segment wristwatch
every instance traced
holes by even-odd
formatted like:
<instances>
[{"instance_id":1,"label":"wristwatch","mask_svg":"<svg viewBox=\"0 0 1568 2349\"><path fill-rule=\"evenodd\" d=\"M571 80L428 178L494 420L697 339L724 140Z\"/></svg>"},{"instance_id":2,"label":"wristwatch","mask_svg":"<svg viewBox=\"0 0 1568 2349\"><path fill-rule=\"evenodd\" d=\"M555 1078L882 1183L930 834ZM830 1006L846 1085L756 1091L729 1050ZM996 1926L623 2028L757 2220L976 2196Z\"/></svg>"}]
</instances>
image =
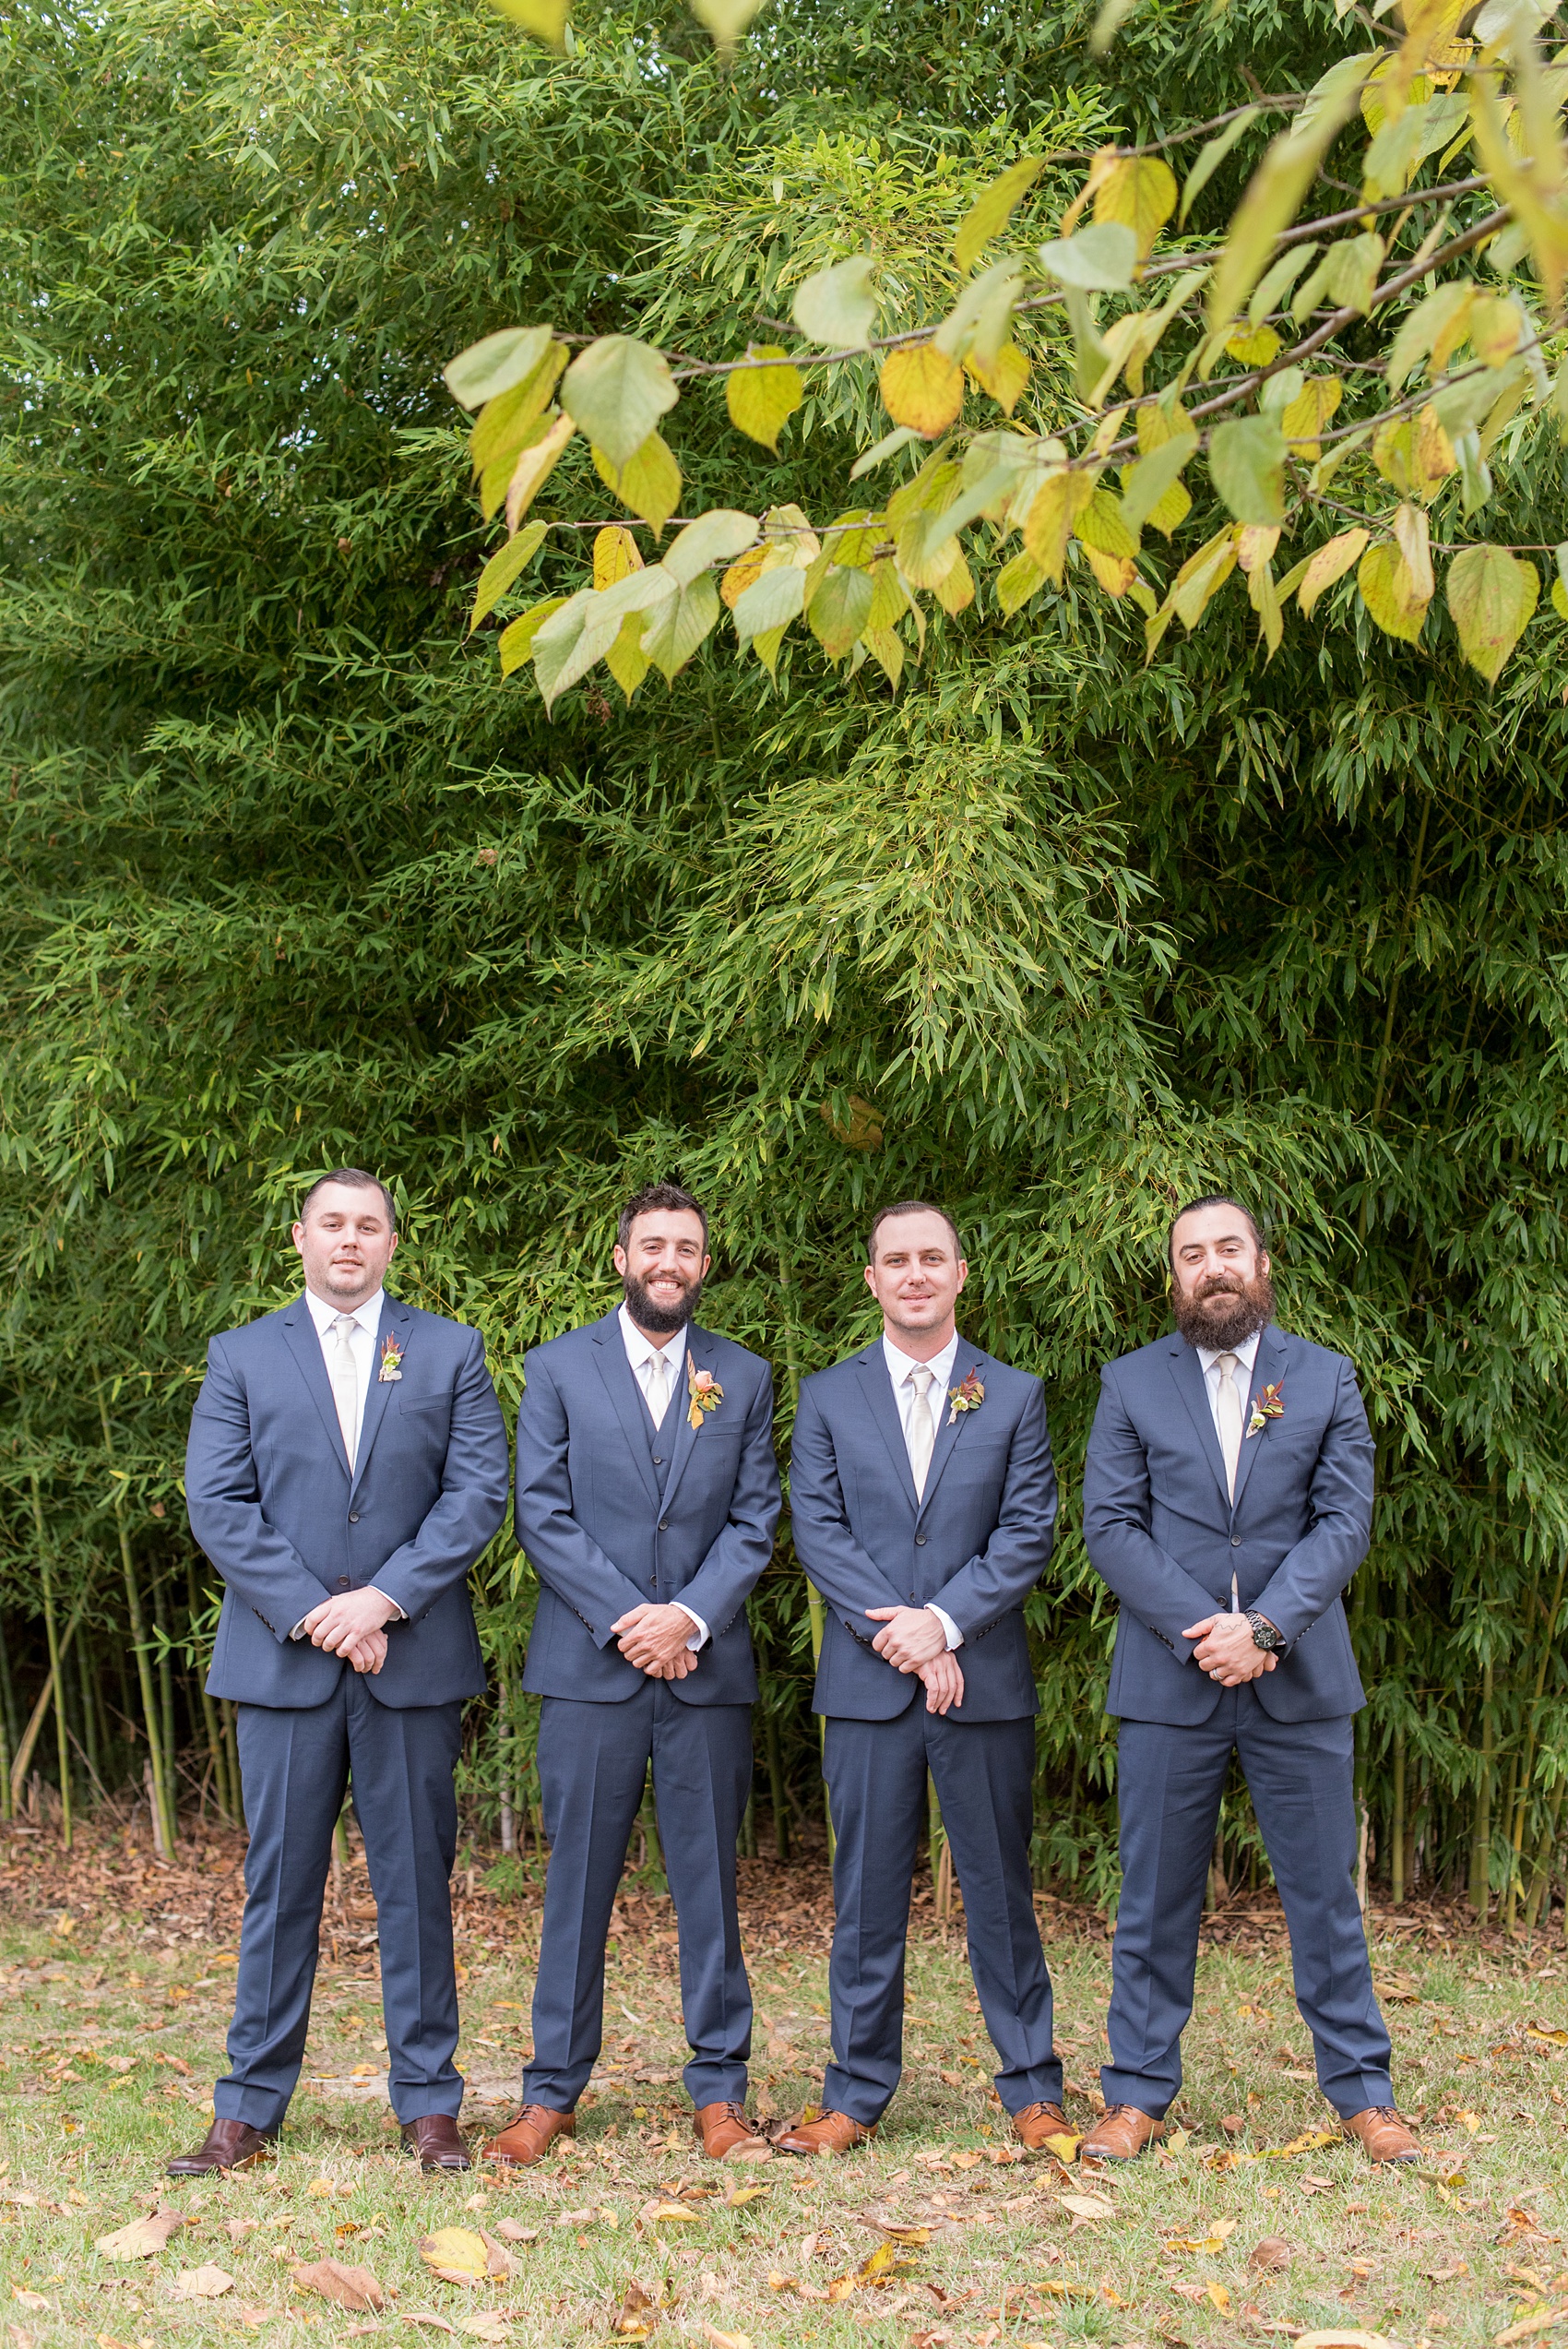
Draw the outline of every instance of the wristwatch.
<instances>
[{"instance_id":1,"label":"wristwatch","mask_svg":"<svg viewBox=\"0 0 1568 2349\"><path fill-rule=\"evenodd\" d=\"M1286 1644L1284 1636L1268 1619L1256 1611L1247 1610L1246 1616L1252 1629L1253 1644L1262 1651L1273 1652L1282 1650Z\"/></svg>"}]
</instances>

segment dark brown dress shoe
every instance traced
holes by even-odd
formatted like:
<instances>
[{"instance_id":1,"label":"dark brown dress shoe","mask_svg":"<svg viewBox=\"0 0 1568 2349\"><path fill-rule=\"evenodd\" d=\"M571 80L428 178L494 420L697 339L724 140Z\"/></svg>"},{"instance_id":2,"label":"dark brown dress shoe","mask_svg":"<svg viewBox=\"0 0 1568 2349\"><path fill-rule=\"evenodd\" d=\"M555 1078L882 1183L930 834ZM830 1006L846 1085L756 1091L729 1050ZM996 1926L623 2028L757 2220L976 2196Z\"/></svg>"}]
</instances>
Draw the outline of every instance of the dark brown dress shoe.
<instances>
[{"instance_id":1,"label":"dark brown dress shoe","mask_svg":"<svg viewBox=\"0 0 1568 2349\"><path fill-rule=\"evenodd\" d=\"M1020 2142L1030 2151L1039 2150L1057 2138L1065 2139L1075 2144L1078 2135L1059 2105L1037 2101L1012 2116L1014 2133Z\"/></svg>"},{"instance_id":2,"label":"dark brown dress shoe","mask_svg":"<svg viewBox=\"0 0 1568 2349\"><path fill-rule=\"evenodd\" d=\"M736 2101L716 2102L696 2109L693 2127L705 2156L717 2160L763 2161L770 2158L770 2147L747 2118L743 2105Z\"/></svg>"},{"instance_id":3,"label":"dark brown dress shoe","mask_svg":"<svg viewBox=\"0 0 1568 2349\"><path fill-rule=\"evenodd\" d=\"M173 2157L166 2165L166 2175L177 2177L204 2176L238 2168L268 2155L277 2140L278 2131L262 2131L241 2120L215 2118L202 2144L192 2152Z\"/></svg>"},{"instance_id":4,"label":"dark brown dress shoe","mask_svg":"<svg viewBox=\"0 0 1568 2349\"><path fill-rule=\"evenodd\" d=\"M536 2104L526 2105L517 2119L484 2149L485 2159L505 2166L529 2166L540 2160L557 2136L576 2136L576 2113Z\"/></svg>"},{"instance_id":5,"label":"dark brown dress shoe","mask_svg":"<svg viewBox=\"0 0 1568 2349\"><path fill-rule=\"evenodd\" d=\"M874 2138L876 2124L864 2125L841 2113L827 2109L812 2122L800 2124L778 2135L773 2140L779 2149L797 2154L814 2156L828 2153L845 2154Z\"/></svg>"},{"instance_id":6,"label":"dark brown dress shoe","mask_svg":"<svg viewBox=\"0 0 1568 2349\"><path fill-rule=\"evenodd\" d=\"M1134 2160L1164 2132L1164 2121L1128 2105L1110 2105L1085 2138L1079 2148L1079 2159L1082 2164L1111 2163Z\"/></svg>"},{"instance_id":7,"label":"dark brown dress shoe","mask_svg":"<svg viewBox=\"0 0 1568 2349\"><path fill-rule=\"evenodd\" d=\"M422 2171L457 2172L469 2170L472 2164L467 2143L457 2127L456 2117L445 2113L420 2116L402 2125L402 2140L406 2148L417 2152Z\"/></svg>"},{"instance_id":8,"label":"dark brown dress shoe","mask_svg":"<svg viewBox=\"0 0 1568 2349\"><path fill-rule=\"evenodd\" d=\"M1378 2164L1405 2164L1422 2159L1421 2148L1396 2107L1368 2107L1343 2119L1344 2131L1360 2141L1372 2161Z\"/></svg>"}]
</instances>

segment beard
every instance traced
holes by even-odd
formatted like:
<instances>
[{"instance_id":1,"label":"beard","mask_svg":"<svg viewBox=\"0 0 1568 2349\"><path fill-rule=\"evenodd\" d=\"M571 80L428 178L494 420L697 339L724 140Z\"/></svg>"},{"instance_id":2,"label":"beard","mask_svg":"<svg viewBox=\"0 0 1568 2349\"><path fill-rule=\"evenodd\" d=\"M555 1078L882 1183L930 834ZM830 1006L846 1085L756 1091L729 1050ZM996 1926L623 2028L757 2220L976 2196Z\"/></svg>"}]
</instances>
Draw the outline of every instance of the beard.
<instances>
[{"instance_id":1,"label":"beard","mask_svg":"<svg viewBox=\"0 0 1568 2349\"><path fill-rule=\"evenodd\" d=\"M703 1293L703 1282L698 1279L684 1289L679 1302L667 1303L655 1299L642 1282L629 1272L623 1276L627 1307L636 1324L646 1331L666 1337L672 1335L696 1317Z\"/></svg>"},{"instance_id":2,"label":"beard","mask_svg":"<svg viewBox=\"0 0 1568 2349\"><path fill-rule=\"evenodd\" d=\"M1260 1269L1248 1282L1229 1274L1209 1275L1195 1294L1172 1286L1172 1309L1178 1330L1192 1345L1227 1352L1251 1337L1274 1317L1275 1293L1269 1274Z\"/></svg>"}]
</instances>

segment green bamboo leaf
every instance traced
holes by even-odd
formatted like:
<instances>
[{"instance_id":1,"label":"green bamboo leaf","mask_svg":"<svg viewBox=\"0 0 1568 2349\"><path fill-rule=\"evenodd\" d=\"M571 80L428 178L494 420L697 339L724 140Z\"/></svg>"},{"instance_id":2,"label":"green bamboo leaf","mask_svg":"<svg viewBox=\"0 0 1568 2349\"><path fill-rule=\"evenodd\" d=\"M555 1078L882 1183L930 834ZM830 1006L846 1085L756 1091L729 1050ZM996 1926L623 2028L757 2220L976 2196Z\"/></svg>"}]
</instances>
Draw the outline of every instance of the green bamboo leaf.
<instances>
[{"instance_id":1,"label":"green bamboo leaf","mask_svg":"<svg viewBox=\"0 0 1568 2349\"><path fill-rule=\"evenodd\" d=\"M1204 145L1184 184L1179 209L1179 225L1184 225L1191 206L1214 173L1258 117L1261 108L1250 107L1245 109L1224 129Z\"/></svg>"}]
</instances>

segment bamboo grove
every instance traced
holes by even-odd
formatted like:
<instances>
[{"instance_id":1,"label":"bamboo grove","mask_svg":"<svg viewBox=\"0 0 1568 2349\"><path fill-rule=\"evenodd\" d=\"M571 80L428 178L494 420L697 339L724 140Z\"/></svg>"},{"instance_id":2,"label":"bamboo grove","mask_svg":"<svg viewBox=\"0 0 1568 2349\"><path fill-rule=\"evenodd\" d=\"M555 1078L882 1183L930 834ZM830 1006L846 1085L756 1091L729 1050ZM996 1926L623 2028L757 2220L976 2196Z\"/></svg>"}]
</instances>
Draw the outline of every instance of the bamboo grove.
<instances>
[{"instance_id":1,"label":"bamboo grove","mask_svg":"<svg viewBox=\"0 0 1568 2349\"><path fill-rule=\"evenodd\" d=\"M1382 631L1348 580L1262 665L1244 593L1148 650L1142 614L1075 550L1009 618L988 575L961 609L929 608L921 660L836 674L802 630L780 640L776 678L712 647L626 701L587 674L547 710L529 677L497 686L493 638L532 596L576 594L608 493L590 464L561 464L538 499L537 577L468 629L492 535L472 500L467 428L442 382L450 357L522 317L690 351L744 351L787 284L873 241L885 281L933 283L958 222L1012 159L1150 141L1256 95L1307 91L1344 43L1329 0L1145 1L1100 57L1076 0L1014 12L802 0L762 15L727 62L674 0L577 11L569 55L545 54L488 9L114 0L95 12L23 6L0 29L0 256L5 256L0 805L6 819L0 1161L5 1369L0 1401L0 1798L50 1826L112 1799L161 1842L237 1804L231 1725L199 1688L216 1597L182 1514L182 1443L207 1336L289 1293L291 1207L305 1177L343 1160L385 1170L404 1204L403 1289L481 1326L509 1408L526 1344L607 1305L612 1211L631 1185L675 1174L715 1208L713 1318L778 1365L783 1444L799 1377L868 1334L858 1254L869 1209L917 1189L949 1200L968 1234L973 1334L1045 1377L1067 1500L1062 1544L1036 1600L1040 1879L1112 1899L1112 1737L1100 1708L1111 1627L1076 1536L1075 1477L1100 1362L1163 1326L1162 1230L1178 1197L1233 1185L1267 1221L1286 1318L1360 1362L1381 1451L1377 1539L1351 1598L1370 1703L1359 1746L1370 1879L1395 1901L1440 1887L1538 1927L1565 1890L1568 1289L1558 1178L1567 1130L1562 680L1557 624L1543 612L1490 686L1435 615L1419 643ZM722 389L683 399L663 425L691 506L841 512L870 399L861 366L809 380L773 450L733 428ZM785 1536L754 1605L764 1670L754 1837L790 1850L820 1821L806 1594ZM529 1708L514 1694L531 1586L505 1541L479 1568L494 1687L469 1717L469 1831L536 1863ZM1564 535L1556 433L1511 442L1486 518L1498 544L1554 546ZM1041 399L1071 393L1073 340L1043 314L1028 327ZM1255 122L1213 173L1224 219L1277 125ZM1233 1882L1262 1866L1243 1803L1228 1805L1218 1869ZM1230 524L1205 474L1191 476L1196 541ZM1059 219L1085 168L1047 165L1038 200Z\"/></svg>"}]
</instances>

